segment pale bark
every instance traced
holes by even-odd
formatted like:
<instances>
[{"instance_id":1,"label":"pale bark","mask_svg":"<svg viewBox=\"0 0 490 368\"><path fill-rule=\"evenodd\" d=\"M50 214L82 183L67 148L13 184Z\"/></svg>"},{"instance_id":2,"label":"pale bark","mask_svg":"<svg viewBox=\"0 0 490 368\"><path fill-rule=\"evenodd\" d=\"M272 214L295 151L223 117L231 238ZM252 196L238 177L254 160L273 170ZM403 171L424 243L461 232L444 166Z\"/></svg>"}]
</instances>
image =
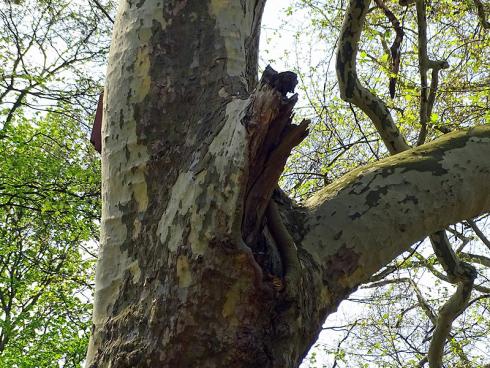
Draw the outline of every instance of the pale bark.
<instances>
[{"instance_id":1,"label":"pale bark","mask_svg":"<svg viewBox=\"0 0 490 368\"><path fill-rule=\"evenodd\" d=\"M355 171L321 191L306 203L310 214L307 224L307 233L303 240L304 247L315 255L320 264L333 263L332 254L342 254L342 249L346 249L359 266L346 281L355 285L365 280L382 266L407 249L409 245L436 230L463 219L465 214L471 216L488 210L490 203L490 181L489 164L484 162L490 153L490 128L481 127L465 132L452 133L419 148L404 152Z\"/></svg>"},{"instance_id":2,"label":"pale bark","mask_svg":"<svg viewBox=\"0 0 490 368\"><path fill-rule=\"evenodd\" d=\"M359 169L326 188L300 208L276 190L272 206L268 204L288 152L307 132L307 122L293 126L290 115L297 97L285 95L295 85L291 74L266 73L258 88L256 81L258 31L264 1L122 1L115 23L105 94L102 136L103 200L101 247L98 261L92 335L86 367L297 367L318 335L323 321L351 291L422 236L462 219L470 218L490 209L489 180L490 128L480 128L448 135L437 141Z\"/></svg>"}]
</instances>

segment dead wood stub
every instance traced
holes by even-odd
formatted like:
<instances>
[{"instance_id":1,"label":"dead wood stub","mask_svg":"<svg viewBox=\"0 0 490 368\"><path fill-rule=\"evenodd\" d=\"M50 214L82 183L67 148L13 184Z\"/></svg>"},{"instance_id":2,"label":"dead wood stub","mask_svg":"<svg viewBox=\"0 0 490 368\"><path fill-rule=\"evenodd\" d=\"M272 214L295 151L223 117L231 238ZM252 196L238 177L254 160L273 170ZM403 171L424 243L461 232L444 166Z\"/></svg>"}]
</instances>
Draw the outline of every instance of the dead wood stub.
<instances>
[{"instance_id":1,"label":"dead wood stub","mask_svg":"<svg viewBox=\"0 0 490 368\"><path fill-rule=\"evenodd\" d=\"M293 108L297 101L297 93L288 98L287 93L293 93L297 82L296 74L290 72L278 73L268 66L264 72L259 85L253 96L249 111L243 122L247 128L249 141L249 170L245 201L245 208L242 226L242 233L246 243L253 249L263 228L265 213L273 192L276 187L281 174L292 149L296 146L307 136L309 121L304 120L298 125L293 124Z\"/></svg>"}]
</instances>

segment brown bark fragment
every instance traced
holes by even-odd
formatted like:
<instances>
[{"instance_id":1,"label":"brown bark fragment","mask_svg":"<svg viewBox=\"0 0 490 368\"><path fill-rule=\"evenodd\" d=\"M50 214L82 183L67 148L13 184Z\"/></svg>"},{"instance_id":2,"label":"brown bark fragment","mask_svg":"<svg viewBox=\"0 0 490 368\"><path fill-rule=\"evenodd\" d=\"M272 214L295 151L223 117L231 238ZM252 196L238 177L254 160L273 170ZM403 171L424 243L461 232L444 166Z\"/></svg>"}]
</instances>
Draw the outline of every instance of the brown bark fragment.
<instances>
[{"instance_id":1,"label":"brown bark fragment","mask_svg":"<svg viewBox=\"0 0 490 368\"><path fill-rule=\"evenodd\" d=\"M103 91L99 96L99 98L95 116L92 129L90 141L93 145L96 151L100 153L102 149L101 132L103 113Z\"/></svg>"},{"instance_id":2,"label":"brown bark fragment","mask_svg":"<svg viewBox=\"0 0 490 368\"><path fill-rule=\"evenodd\" d=\"M294 88L297 83L296 75L291 72L278 73L268 66L261 79L258 89L255 93L248 115L244 121L249 133L249 174L246 192L244 217L242 224L242 231L243 237L249 246L253 247L262 228L265 211L292 149L302 141L307 135L309 121L304 120L298 125L292 124L292 111L297 99L296 94L288 98L286 93L294 92Z\"/></svg>"},{"instance_id":3,"label":"brown bark fragment","mask_svg":"<svg viewBox=\"0 0 490 368\"><path fill-rule=\"evenodd\" d=\"M360 258L360 254L356 252L351 248L349 248L344 244L335 254L327 258L325 264L325 269L323 277L326 281L332 291L340 285L345 286L342 280L349 277L354 272L358 266L358 262Z\"/></svg>"}]
</instances>

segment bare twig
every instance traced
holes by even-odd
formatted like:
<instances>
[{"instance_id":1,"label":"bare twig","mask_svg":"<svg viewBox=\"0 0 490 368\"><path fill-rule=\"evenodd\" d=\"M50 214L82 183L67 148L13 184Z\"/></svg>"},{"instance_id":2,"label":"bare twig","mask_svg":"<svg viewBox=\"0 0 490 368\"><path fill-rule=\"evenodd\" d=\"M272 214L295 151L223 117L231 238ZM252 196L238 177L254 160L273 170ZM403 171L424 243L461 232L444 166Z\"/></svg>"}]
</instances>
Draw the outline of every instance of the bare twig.
<instances>
[{"instance_id":1,"label":"bare twig","mask_svg":"<svg viewBox=\"0 0 490 368\"><path fill-rule=\"evenodd\" d=\"M349 328L347 332L343 338L339 341L337 345L336 352L333 365L332 364L332 368L334 368L338 366L337 363L337 356L340 350L341 344L347 340L354 327L356 327L358 323L358 320L356 320Z\"/></svg>"},{"instance_id":2,"label":"bare twig","mask_svg":"<svg viewBox=\"0 0 490 368\"><path fill-rule=\"evenodd\" d=\"M96 6L106 17L110 22L114 24L114 20L113 19L105 9L100 3L98 0L92 0L92 1Z\"/></svg>"},{"instance_id":3,"label":"bare twig","mask_svg":"<svg viewBox=\"0 0 490 368\"><path fill-rule=\"evenodd\" d=\"M490 240L486 237L473 220L469 219L468 218L467 222L473 230L475 233L488 248L489 250L490 248Z\"/></svg>"}]
</instances>

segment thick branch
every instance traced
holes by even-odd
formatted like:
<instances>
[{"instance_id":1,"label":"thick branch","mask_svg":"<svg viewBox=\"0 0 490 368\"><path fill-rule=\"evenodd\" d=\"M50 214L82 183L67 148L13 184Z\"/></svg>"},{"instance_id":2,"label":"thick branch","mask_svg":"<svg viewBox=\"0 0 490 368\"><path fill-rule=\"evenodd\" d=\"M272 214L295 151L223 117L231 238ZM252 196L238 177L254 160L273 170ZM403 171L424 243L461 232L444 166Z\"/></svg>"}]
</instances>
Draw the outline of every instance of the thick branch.
<instances>
[{"instance_id":1,"label":"thick branch","mask_svg":"<svg viewBox=\"0 0 490 368\"><path fill-rule=\"evenodd\" d=\"M342 271L333 274L326 266L324 279L330 279L329 284L340 283L344 288L353 287L367 280L376 271L407 249L409 245L430 233L466 218L470 218L490 209L490 164L487 159L490 154L490 127L479 127L464 132L452 133L419 148L396 155L355 171L324 189L307 202L309 213L303 245L322 265L338 264L339 260L345 260Z\"/></svg>"}]
</instances>

